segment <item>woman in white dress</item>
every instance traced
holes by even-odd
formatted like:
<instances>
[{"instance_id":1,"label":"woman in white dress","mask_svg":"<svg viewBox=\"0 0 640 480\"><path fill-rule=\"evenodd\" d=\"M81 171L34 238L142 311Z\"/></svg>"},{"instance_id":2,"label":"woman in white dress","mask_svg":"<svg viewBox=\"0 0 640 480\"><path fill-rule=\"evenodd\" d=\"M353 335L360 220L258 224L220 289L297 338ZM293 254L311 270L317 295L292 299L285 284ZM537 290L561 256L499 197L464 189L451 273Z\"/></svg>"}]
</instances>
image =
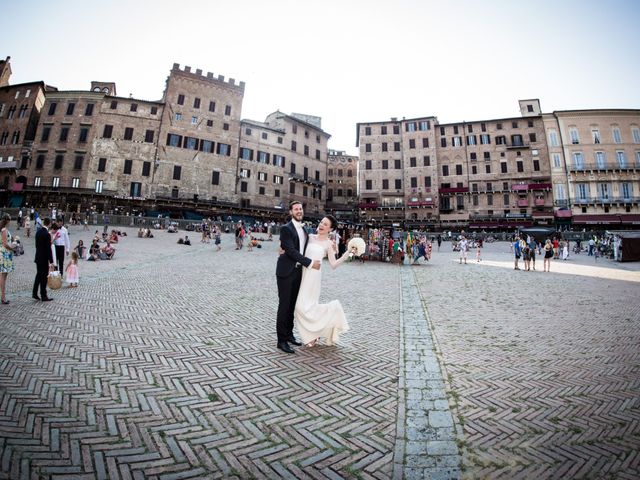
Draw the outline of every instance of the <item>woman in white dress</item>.
<instances>
[{"instance_id":1,"label":"woman in white dress","mask_svg":"<svg viewBox=\"0 0 640 480\"><path fill-rule=\"evenodd\" d=\"M338 339L340 333L348 331L349 327L342 307L339 301L334 300L326 304L319 304L321 289L321 270L304 268L294 313L294 319L303 342L309 347L314 346L319 338L326 338L326 345L333 345ZM337 227L337 220L330 215L323 218L318 226L316 235L310 235L304 255L312 260L321 260L327 256L330 266L334 270L349 257L349 251L345 252L340 258L336 258L337 247L334 241L329 238L329 233Z\"/></svg>"}]
</instances>

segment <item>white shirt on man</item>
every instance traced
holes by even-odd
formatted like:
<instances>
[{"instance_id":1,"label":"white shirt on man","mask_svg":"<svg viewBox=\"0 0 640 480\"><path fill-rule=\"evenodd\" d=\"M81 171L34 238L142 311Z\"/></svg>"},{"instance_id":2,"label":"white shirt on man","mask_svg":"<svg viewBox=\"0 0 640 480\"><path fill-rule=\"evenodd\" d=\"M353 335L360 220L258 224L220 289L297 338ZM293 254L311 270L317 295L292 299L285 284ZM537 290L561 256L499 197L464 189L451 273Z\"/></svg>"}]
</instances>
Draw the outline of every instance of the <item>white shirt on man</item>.
<instances>
[{"instance_id":1,"label":"white shirt on man","mask_svg":"<svg viewBox=\"0 0 640 480\"><path fill-rule=\"evenodd\" d=\"M295 228L298 235L299 241L299 252L302 254L304 251L304 245L305 237L304 230L302 226L302 223L297 221L294 219L292 219L292 222Z\"/></svg>"},{"instance_id":2,"label":"white shirt on man","mask_svg":"<svg viewBox=\"0 0 640 480\"><path fill-rule=\"evenodd\" d=\"M70 239L68 233L68 231L65 226L61 226L58 231L59 235L55 238L54 244L57 246L65 246L65 253L71 251L70 243Z\"/></svg>"}]
</instances>

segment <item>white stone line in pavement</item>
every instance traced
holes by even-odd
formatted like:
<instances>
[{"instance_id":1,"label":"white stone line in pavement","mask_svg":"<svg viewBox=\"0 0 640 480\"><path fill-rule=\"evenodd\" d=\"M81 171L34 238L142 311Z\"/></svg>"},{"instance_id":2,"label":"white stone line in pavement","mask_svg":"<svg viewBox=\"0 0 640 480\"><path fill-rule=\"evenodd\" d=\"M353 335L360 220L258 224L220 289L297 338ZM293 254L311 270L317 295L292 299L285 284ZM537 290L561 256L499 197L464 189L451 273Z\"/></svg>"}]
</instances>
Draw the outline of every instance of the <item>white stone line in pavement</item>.
<instances>
[{"instance_id":1,"label":"white stone line in pavement","mask_svg":"<svg viewBox=\"0 0 640 480\"><path fill-rule=\"evenodd\" d=\"M578 264L571 263L571 261L554 260L551 265L551 273L557 273L569 275L576 275L611 280L627 281L640 283L640 272L620 270L607 267L602 267ZM478 266L482 267L486 266L503 268L514 269L514 265L513 260L507 261L484 260L480 262L471 261L465 266ZM543 272L543 265L541 261L536 261L536 268L535 272ZM520 270L524 270L522 258L519 263ZM452 262L459 263L459 260L452 259Z\"/></svg>"},{"instance_id":2,"label":"white stone line in pavement","mask_svg":"<svg viewBox=\"0 0 640 480\"><path fill-rule=\"evenodd\" d=\"M460 464L461 460L456 441L456 432L446 393L442 370L434 348L434 343L413 269L400 267L401 316L401 364L400 393L398 411L398 435L394 461L394 479L457 479L461 477Z\"/></svg>"}]
</instances>

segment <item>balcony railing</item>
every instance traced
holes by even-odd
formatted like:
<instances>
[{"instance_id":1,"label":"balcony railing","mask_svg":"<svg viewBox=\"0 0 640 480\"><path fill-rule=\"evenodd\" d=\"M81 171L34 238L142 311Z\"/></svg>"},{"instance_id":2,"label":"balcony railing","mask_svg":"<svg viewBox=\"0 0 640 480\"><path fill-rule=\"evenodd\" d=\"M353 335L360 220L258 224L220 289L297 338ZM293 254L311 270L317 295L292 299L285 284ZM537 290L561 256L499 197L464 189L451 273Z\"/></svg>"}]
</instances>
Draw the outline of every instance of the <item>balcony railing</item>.
<instances>
[{"instance_id":1,"label":"balcony railing","mask_svg":"<svg viewBox=\"0 0 640 480\"><path fill-rule=\"evenodd\" d=\"M513 143L507 143L506 145L507 149L517 149L530 148L530 146L528 143L524 142L515 142Z\"/></svg>"},{"instance_id":2,"label":"balcony railing","mask_svg":"<svg viewBox=\"0 0 640 480\"><path fill-rule=\"evenodd\" d=\"M319 180L317 180L307 177L306 178L302 175L294 173L289 173L289 180L291 181L295 181L305 183L316 186L321 186L325 185L325 183Z\"/></svg>"},{"instance_id":3,"label":"balcony railing","mask_svg":"<svg viewBox=\"0 0 640 480\"><path fill-rule=\"evenodd\" d=\"M464 193L468 193L469 191L469 187L452 187L450 188L439 188L439 193L442 194L447 194Z\"/></svg>"},{"instance_id":4,"label":"balcony railing","mask_svg":"<svg viewBox=\"0 0 640 480\"><path fill-rule=\"evenodd\" d=\"M545 201L544 199L540 199L536 198L534 203L536 207L537 206L543 206L545 205Z\"/></svg>"},{"instance_id":5,"label":"balcony railing","mask_svg":"<svg viewBox=\"0 0 640 480\"><path fill-rule=\"evenodd\" d=\"M569 171L576 172L589 171L632 171L640 169L640 164L636 164L628 162L587 162L589 163L571 164L569 166Z\"/></svg>"},{"instance_id":6,"label":"balcony railing","mask_svg":"<svg viewBox=\"0 0 640 480\"><path fill-rule=\"evenodd\" d=\"M363 203L360 203L356 206L360 209L374 209L378 208L379 204L376 202L367 202Z\"/></svg>"},{"instance_id":7,"label":"balcony railing","mask_svg":"<svg viewBox=\"0 0 640 480\"><path fill-rule=\"evenodd\" d=\"M527 199L521 199L517 200L517 206L520 207L528 207L529 205L529 200Z\"/></svg>"},{"instance_id":8,"label":"balcony railing","mask_svg":"<svg viewBox=\"0 0 640 480\"><path fill-rule=\"evenodd\" d=\"M531 184L514 184L510 187L512 191L530 191L549 190L553 187L551 183L533 183Z\"/></svg>"},{"instance_id":9,"label":"balcony railing","mask_svg":"<svg viewBox=\"0 0 640 480\"><path fill-rule=\"evenodd\" d=\"M18 164L18 162L16 161L5 162L7 161L3 162L0 162L0 170L12 169L16 169Z\"/></svg>"},{"instance_id":10,"label":"balcony railing","mask_svg":"<svg viewBox=\"0 0 640 480\"><path fill-rule=\"evenodd\" d=\"M558 200L554 200L554 206L561 207L568 207L569 205L569 200L565 199L556 199Z\"/></svg>"},{"instance_id":11,"label":"balcony railing","mask_svg":"<svg viewBox=\"0 0 640 480\"><path fill-rule=\"evenodd\" d=\"M408 201L407 204L408 207L418 207L431 206L435 205L433 200L420 200L418 201Z\"/></svg>"},{"instance_id":12,"label":"balcony railing","mask_svg":"<svg viewBox=\"0 0 640 480\"><path fill-rule=\"evenodd\" d=\"M618 203L625 204L640 203L640 197L619 197L610 196L608 197L590 197L576 198L574 201L575 204L607 204Z\"/></svg>"}]
</instances>

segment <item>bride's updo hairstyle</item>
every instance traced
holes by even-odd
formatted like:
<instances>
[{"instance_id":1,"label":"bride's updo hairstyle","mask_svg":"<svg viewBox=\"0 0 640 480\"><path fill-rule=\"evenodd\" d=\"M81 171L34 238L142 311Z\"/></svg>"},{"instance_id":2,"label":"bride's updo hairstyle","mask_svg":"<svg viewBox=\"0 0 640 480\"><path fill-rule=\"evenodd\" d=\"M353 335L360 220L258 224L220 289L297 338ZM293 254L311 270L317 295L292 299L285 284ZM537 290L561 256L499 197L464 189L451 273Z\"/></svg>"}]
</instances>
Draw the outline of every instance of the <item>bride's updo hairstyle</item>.
<instances>
[{"instance_id":1,"label":"bride's updo hairstyle","mask_svg":"<svg viewBox=\"0 0 640 480\"><path fill-rule=\"evenodd\" d=\"M336 218L332 215L325 215L325 219L326 217L330 222L330 231L332 231L336 230L338 223Z\"/></svg>"}]
</instances>

